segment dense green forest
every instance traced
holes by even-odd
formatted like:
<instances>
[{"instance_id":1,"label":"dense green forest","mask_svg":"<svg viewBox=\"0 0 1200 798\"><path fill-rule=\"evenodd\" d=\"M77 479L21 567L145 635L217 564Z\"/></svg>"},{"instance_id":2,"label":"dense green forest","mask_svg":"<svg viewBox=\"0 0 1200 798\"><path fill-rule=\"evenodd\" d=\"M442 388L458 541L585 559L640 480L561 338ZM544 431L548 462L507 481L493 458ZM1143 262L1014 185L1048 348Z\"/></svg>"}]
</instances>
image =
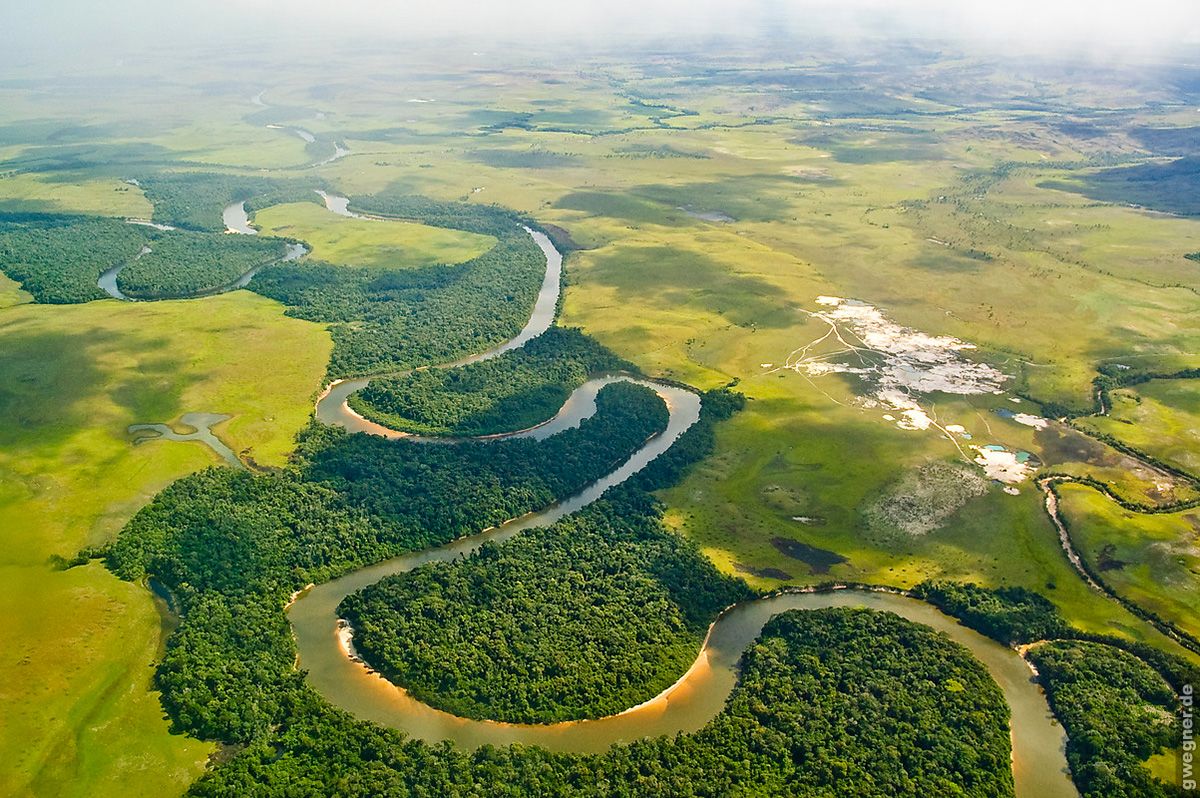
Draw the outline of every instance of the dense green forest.
<instances>
[{"instance_id":1,"label":"dense green forest","mask_svg":"<svg viewBox=\"0 0 1200 798\"><path fill-rule=\"evenodd\" d=\"M154 207L153 221L196 231L224 232L225 226L221 216L224 208L233 202L246 201L250 211L286 202L306 201L319 202L315 189L325 188L324 182L315 177L287 180L270 177L198 172L160 172L139 177L138 184Z\"/></svg>"},{"instance_id":2,"label":"dense green forest","mask_svg":"<svg viewBox=\"0 0 1200 798\"><path fill-rule=\"evenodd\" d=\"M522 722L546 722L610 715L645 701L675 682L691 666L709 625L725 606L753 595L743 583L724 577L693 545L662 527L655 503L639 490L616 490L604 500L548 528L531 531L501 545L489 544L468 559L435 564L384 580L347 599L338 612L354 625L356 648L369 664L422 700L458 715Z\"/></svg>"},{"instance_id":3,"label":"dense green forest","mask_svg":"<svg viewBox=\"0 0 1200 798\"><path fill-rule=\"evenodd\" d=\"M925 582L913 589L913 595L932 604L969 627L1005 644L1019 644L1060 637L1069 635L1069 626L1052 603L1041 595L1022 587L1012 586L990 589L971 584L947 582Z\"/></svg>"},{"instance_id":4,"label":"dense green forest","mask_svg":"<svg viewBox=\"0 0 1200 798\"><path fill-rule=\"evenodd\" d=\"M330 324L335 346L329 369L330 378L398 371L425 364L450 362L514 337L527 321L545 271L545 257L514 214L496 207L445 202L402 196L393 199L371 198L374 203L400 216L427 224L493 235L499 242L485 254L461 264L380 272L378 268L354 268L307 261L281 265L256 276L252 289L289 306L289 315Z\"/></svg>"},{"instance_id":5,"label":"dense green forest","mask_svg":"<svg viewBox=\"0 0 1200 798\"><path fill-rule=\"evenodd\" d=\"M529 220L502 206L442 201L394 190L377 194L352 197L349 204L354 211L394 218L415 221L432 226L461 230L496 237L513 235L513 224L533 224Z\"/></svg>"},{"instance_id":6,"label":"dense green forest","mask_svg":"<svg viewBox=\"0 0 1200 798\"><path fill-rule=\"evenodd\" d=\"M643 740L591 756L553 754L537 747L482 748L473 752L447 745L429 746L377 726L359 722L321 702L311 691L298 689L290 707L292 715L273 738L257 741L195 783L190 794L207 798L232 795L283 796L336 794L348 798L419 796L697 796L723 798L732 795L879 798L922 798L933 795L998 798L1013 795L1006 704L984 668L964 649L934 631L891 614L851 609L788 612L773 619L743 658L740 679L725 709L697 734Z\"/></svg>"},{"instance_id":7,"label":"dense green forest","mask_svg":"<svg viewBox=\"0 0 1200 798\"><path fill-rule=\"evenodd\" d=\"M617 383L599 396L600 412L579 427L542 442L523 440L455 446L434 446L386 440L313 425L302 439L297 464L281 473L259 474L216 468L177 481L136 514L107 553L108 566L127 580L152 576L173 594L183 619L171 637L155 678L175 727L207 739L244 742L259 738L282 719L302 678L294 669L295 647L282 609L290 594L301 587L397 554L438 545L544 506L572 494L604 474L666 424L666 408L648 388Z\"/></svg>"},{"instance_id":8,"label":"dense green forest","mask_svg":"<svg viewBox=\"0 0 1200 798\"><path fill-rule=\"evenodd\" d=\"M1032 648L1028 656L1038 670L1053 710L1069 735L1067 755L1075 782L1084 798L1167 798L1184 794L1182 789L1156 780L1142 763L1152 755L1179 746L1175 692L1155 669L1130 653L1105 644L1083 641L1056 641Z\"/></svg>"},{"instance_id":9,"label":"dense green forest","mask_svg":"<svg viewBox=\"0 0 1200 798\"><path fill-rule=\"evenodd\" d=\"M522 218L497 207L433 201L417 197L369 198L392 212L430 224L492 235L499 241L489 252L464 263L383 272L307 261L280 264L256 276L251 289L289 305L289 315L330 324L336 347L330 365L330 377L357 376L453 360L486 349L517 334L527 319L545 271L545 256L521 226ZM0 268L43 302L82 302L106 296L95 284L101 272L124 261L130 264L118 276L119 287L132 297L147 298L190 295L227 285L252 268L282 255L282 240L243 236L207 235L186 230L165 232L108 219L34 214L0 216ZM232 196L251 196L249 206L316 198L310 187L271 179L185 173L164 173L141 181L156 206L154 219L198 230L223 230L220 211ZM571 353L597 364L613 363L594 345L577 341ZM136 257L145 244L152 251ZM551 394L541 395L544 407Z\"/></svg>"},{"instance_id":10,"label":"dense green forest","mask_svg":"<svg viewBox=\"0 0 1200 798\"><path fill-rule=\"evenodd\" d=\"M109 268L132 260L153 235L153 229L109 218L42 214L2 214L0 218L0 270L21 284L38 302L60 304L80 303L107 297L97 284L98 277Z\"/></svg>"},{"instance_id":11,"label":"dense green forest","mask_svg":"<svg viewBox=\"0 0 1200 798\"><path fill-rule=\"evenodd\" d=\"M302 445L304 478L332 486L341 494L378 517L400 523L405 533L401 539L408 550L434 546L548 505L611 471L644 441L665 428L669 413L659 397L651 389L627 383L606 386L598 398L598 414L578 427L542 441L523 439L489 442L468 442L452 446L416 444L397 446L397 442L370 435L344 435L322 426Z\"/></svg>"},{"instance_id":12,"label":"dense green forest","mask_svg":"<svg viewBox=\"0 0 1200 798\"><path fill-rule=\"evenodd\" d=\"M576 329L554 327L525 345L495 358L452 369L432 369L416 371L398 378L372 380L368 387L350 397L351 406L359 413L390 428L426 435L477 436L528 428L555 416L570 393L594 373L633 369L631 365Z\"/></svg>"},{"instance_id":13,"label":"dense green forest","mask_svg":"<svg viewBox=\"0 0 1200 798\"><path fill-rule=\"evenodd\" d=\"M111 218L36 214L9 214L0 216L0 269L17 281L39 302L60 304L85 302L108 297L96 284L101 274L111 267L126 264L117 277L118 287L131 297L146 299L196 295L228 285L250 270L277 260L284 255L288 242L283 239L185 231L164 231Z\"/></svg>"},{"instance_id":14,"label":"dense green forest","mask_svg":"<svg viewBox=\"0 0 1200 798\"><path fill-rule=\"evenodd\" d=\"M1009 646L1058 639L1083 640L1117 647L1142 660L1179 689L1185 684L1200 684L1200 668L1180 656L1166 652L1147 644L1116 637L1085 632L1067 623L1050 601L1039 594L1021 587L984 588L977 585L938 581L922 583L912 590L913 595L936 606L944 612L960 620L963 624Z\"/></svg>"},{"instance_id":15,"label":"dense green forest","mask_svg":"<svg viewBox=\"0 0 1200 798\"><path fill-rule=\"evenodd\" d=\"M217 290L229 285L248 272L278 260L285 254L288 242L278 238L191 232L182 230L160 233L149 243L149 250L133 259L117 276L118 288L133 298L150 299L191 296Z\"/></svg>"},{"instance_id":16,"label":"dense green forest","mask_svg":"<svg viewBox=\"0 0 1200 798\"><path fill-rule=\"evenodd\" d=\"M1085 798L1158 798L1183 794L1176 788L1155 781L1140 763L1163 747L1176 746L1175 697L1184 685L1200 683L1200 669L1187 660L1142 643L1084 632L1068 624L1046 598L1019 587L991 589L969 584L926 582L912 592L975 629L1005 644L1034 643L1026 655L1040 673L1039 679L1049 695L1052 710L1069 734L1068 759L1075 782Z\"/></svg>"}]
</instances>

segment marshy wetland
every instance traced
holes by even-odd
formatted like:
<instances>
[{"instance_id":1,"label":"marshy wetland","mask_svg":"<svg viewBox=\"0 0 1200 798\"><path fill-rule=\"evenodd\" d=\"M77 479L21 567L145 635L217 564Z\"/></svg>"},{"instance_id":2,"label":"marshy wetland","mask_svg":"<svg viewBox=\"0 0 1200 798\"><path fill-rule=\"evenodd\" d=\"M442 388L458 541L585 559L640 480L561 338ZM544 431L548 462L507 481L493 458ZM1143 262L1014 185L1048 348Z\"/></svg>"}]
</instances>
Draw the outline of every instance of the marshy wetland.
<instances>
[{"instance_id":1,"label":"marshy wetland","mask_svg":"<svg viewBox=\"0 0 1200 798\"><path fill-rule=\"evenodd\" d=\"M1200 218L1194 205L1195 70L1177 65L1089 75L1043 63L948 61L923 48L885 54L890 67L818 49L802 64L779 53L675 51L627 58L564 53L561 61L479 50L334 51L324 66L258 50L232 66L182 52L149 83L124 79L148 54L96 75L85 115L73 79L15 74L0 95L0 520L8 622L0 695L0 793L15 795L275 795L275 783L316 794L731 794L816 794L839 783L865 795L1098 796L1098 772L1171 796L1173 689L1200 668L1200 442L1197 438ZM1096 675L1071 671L1071 656L1086 649L1121 675L1081 714L1071 692ZM926 603L932 579L969 599ZM1136 709L1124 730L1111 712Z\"/></svg>"}]
</instances>

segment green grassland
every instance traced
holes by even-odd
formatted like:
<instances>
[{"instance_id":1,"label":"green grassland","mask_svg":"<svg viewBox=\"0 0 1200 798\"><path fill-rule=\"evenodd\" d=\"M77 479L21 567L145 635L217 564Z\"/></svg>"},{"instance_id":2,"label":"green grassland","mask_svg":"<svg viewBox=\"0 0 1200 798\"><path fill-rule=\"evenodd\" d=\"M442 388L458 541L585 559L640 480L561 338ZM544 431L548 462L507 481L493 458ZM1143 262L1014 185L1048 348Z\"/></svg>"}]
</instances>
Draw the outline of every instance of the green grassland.
<instances>
[{"instance_id":1,"label":"green grassland","mask_svg":"<svg viewBox=\"0 0 1200 798\"><path fill-rule=\"evenodd\" d=\"M39 212L70 213L148 219L152 212L151 206L137 187L115 178L92 178L85 174L63 178L26 173L0 175L0 212Z\"/></svg>"},{"instance_id":2,"label":"green grassland","mask_svg":"<svg viewBox=\"0 0 1200 798\"><path fill-rule=\"evenodd\" d=\"M1172 622L1193 635L1200 635L1200 621L1195 610L1200 604L1200 511L1148 515L1128 512L1088 487L1062 484L1059 489L1063 498L1062 509L1081 555L1118 594Z\"/></svg>"},{"instance_id":3,"label":"green grassland","mask_svg":"<svg viewBox=\"0 0 1200 798\"><path fill-rule=\"evenodd\" d=\"M407 222L383 222L342 217L312 203L288 203L267 208L255 214L254 222L263 234L301 239L310 245L312 258L338 264L393 268L441 263L450 264L466 261L481 255L496 242L489 236Z\"/></svg>"},{"instance_id":4,"label":"green grassland","mask_svg":"<svg viewBox=\"0 0 1200 798\"><path fill-rule=\"evenodd\" d=\"M314 324L285 318L279 305L245 292L205 300L127 305L106 301L66 307L23 304L0 311L1 412L6 420L0 437L0 527L3 531L3 651L0 655L0 751L7 764L0 776L0 791L7 795L168 795L180 793L201 771L212 746L168 733L157 694L150 690L151 662L158 656L163 634L161 619L146 588L120 581L97 563L60 572L49 564L51 555L70 557L82 547L109 541L138 507L174 479L220 461L202 444L150 443L134 446L125 430L130 423L172 421L187 411L213 410L234 416L216 431L234 449L264 465L281 465L308 413L328 357L329 336Z\"/></svg>"},{"instance_id":5,"label":"green grassland","mask_svg":"<svg viewBox=\"0 0 1200 798\"><path fill-rule=\"evenodd\" d=\"M1077 423L1112 436L1173 466L1193 474L1200 474L1200 380L1156 380L1111 392L1113 406L1108 416L1098 416L1082 419Z\"/></svg>"},{"instance_id":6,"label":"green grassland","mask_svg":"<svg viewBox=\"0 0 1200 798\"><path fill-rule=\"evenodd\" d=\"M0 275L0 310L26 303L32 301L32 296L27 292L22 290L19 283L4 275Z\"/></svg>"}]
</instances>

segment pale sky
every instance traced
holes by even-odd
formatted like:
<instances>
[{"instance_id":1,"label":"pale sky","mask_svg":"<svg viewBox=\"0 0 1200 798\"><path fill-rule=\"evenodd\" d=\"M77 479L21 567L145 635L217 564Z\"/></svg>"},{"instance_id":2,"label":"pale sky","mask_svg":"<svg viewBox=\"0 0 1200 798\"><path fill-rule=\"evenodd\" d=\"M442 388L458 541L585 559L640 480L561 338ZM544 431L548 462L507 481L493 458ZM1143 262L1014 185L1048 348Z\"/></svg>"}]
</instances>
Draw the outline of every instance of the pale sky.
<instances>
[{"instance_id":1,"label":"pale sky","mask_svg":"<svg viewBox=\"0 0 1200 798\"><path fill-rule=\"evenodd\" d=\"M1200 0L1004 0L984 2L973 0L610 0L420 0L107 0L41 0L35 3L4 2L0 12L0 54L9 50L50 58L68 58L77 51L188 41L214 47L236 32L318 35L343 43L369 38L402 41L415 37L454 34L480 42L496 36L531 38L543 34L582 45L604 46L620 40L675 39L767 31L857 39L884 36L945 38L1000 52L1084 52L1100 59L1168 55L1187 63L1200 64Z\"/></svg>"}]
</instances>

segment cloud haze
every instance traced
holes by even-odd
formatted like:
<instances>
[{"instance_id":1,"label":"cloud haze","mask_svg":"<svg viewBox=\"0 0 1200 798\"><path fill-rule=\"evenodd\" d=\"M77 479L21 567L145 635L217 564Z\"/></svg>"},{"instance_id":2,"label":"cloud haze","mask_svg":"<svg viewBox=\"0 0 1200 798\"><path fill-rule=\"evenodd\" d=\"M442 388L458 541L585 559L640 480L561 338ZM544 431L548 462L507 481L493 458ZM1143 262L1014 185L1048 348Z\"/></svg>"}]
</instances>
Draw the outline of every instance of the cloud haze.
<instances>
[{"instance_id":1,"label":"cloud haze","mask_svg":"<svg viewBox=\"0 0 1200 798\"><path fill-rule=\"evenodd\" d=\"M123 48L186 44L214 47L244 38L294 36L327 40L331 44L384 40L400 42L429 37L458 37L474 42L552 37L556 43L607 48L620 41L672 43L716 36L833 37L849 41L908 38L957 41L999 52L1084 53L1098 58L1164 56L1200 64L1200 3L1195 0L1011 0L981 3L970 0L564 0L421 1L391 0L178 0L169 4L156 0L45 0L35 4L6 3L0 14L0 50L51 63L81 52L104 53Z\"/></svg>"}]
</instances>

